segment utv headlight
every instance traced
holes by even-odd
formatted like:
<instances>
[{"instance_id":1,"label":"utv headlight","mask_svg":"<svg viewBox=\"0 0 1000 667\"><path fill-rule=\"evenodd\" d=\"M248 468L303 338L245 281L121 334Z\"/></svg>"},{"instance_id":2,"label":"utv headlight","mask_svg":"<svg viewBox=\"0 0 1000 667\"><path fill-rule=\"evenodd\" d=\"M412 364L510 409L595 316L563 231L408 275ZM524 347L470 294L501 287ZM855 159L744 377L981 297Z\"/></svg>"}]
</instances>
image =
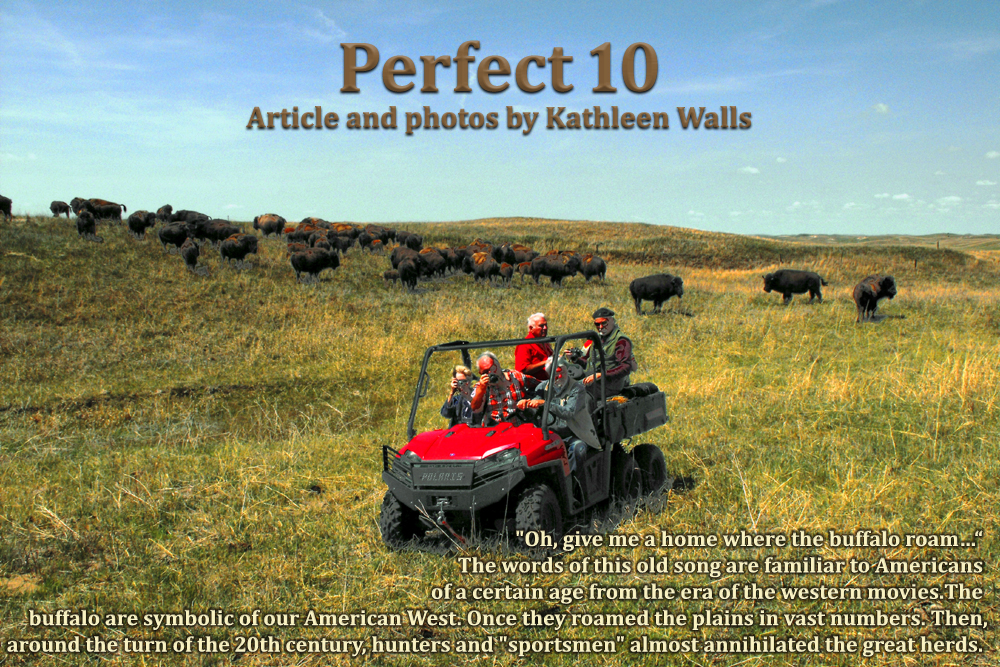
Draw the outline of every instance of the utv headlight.
<instances>
[{"instance_id":1,"label":"utv headlight","mask_svg":"<svg viewBox=\"0 0 1000 667\"><path fill-rule=\"evenodd\" d=\"M407 450L400 458L401 461L410 465L416 464L421 462L421 458L415 452L411 450Z\"/></svg>"},{"instance_id":2,"label":"utv headlight","mask_svg":"<svg viewBox=\"0 0 1000 667\"><path fill-rule=\"evenodd\" d=\"M476 466L476 470L484 470L496 468L510 464L519 459L520 455L520 449L513 447L501 451L478 462Z\"/></svg>"}]
</instances>

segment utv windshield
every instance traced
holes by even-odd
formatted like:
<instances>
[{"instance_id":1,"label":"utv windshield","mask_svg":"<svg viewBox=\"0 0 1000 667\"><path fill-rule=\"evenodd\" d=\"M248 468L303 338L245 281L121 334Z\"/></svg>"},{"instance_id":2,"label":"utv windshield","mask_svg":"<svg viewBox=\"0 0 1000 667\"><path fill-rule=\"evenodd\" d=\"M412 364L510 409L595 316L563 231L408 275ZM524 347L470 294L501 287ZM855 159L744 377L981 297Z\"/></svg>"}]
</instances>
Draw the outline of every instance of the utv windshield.
<instances>
[{"instance_id":1,"label":"utv windshield","mask_svg":"<svg viewBox=\"0 0 1000 667\"><path fill-rule=\"evenodd\" d=\"M418 433L448 428L457 423L466 423L473 427L494 426L497 422L491 418L491 406L485 405L480 413L472 413L469 406L479 379L478 358L487 351L495 355L502 370L513 369L516 345L549 343L553 349L553 357L558 358L563 351L581 347L589 339L601 377L599 383L600 406L604 405L605 392L603 372L605 365L604 353L598 333L591 331L553 337L477 342L456 341L431 347L426 350L417 383L407 427L407 440L411 439ZM538 423L548 424L548 412L553 383L547 383L543 396L525 388L525 398L541 398L545 400ZM463 367L469 370L467 375L455 367ZM456 386L452 388L453 378Z\"/></svg>"}]
</instances>

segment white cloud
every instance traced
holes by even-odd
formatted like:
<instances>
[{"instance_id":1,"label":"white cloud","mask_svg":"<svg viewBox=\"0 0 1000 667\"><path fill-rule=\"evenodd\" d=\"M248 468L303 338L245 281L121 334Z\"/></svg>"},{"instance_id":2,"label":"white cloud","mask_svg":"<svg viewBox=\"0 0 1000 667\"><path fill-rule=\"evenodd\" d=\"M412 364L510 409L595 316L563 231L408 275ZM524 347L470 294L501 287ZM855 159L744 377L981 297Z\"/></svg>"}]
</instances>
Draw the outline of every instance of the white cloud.
<instances>
[{"instance_id":1,"label":"white cloud","mask_svg":"<svg viewBox=\"0 0 1000 667\"><path fill-rule=\"evenodd\" d=\"M777 163L786 163L787 161L787 159L783 157L778 157L776 160Z\"/></svg>"},{"instance_id":2,"label":"white cloud","mask_svg":"<svg viewBox=\"0 0 1000 667\"><path fill-rule=\"evenodd\" d=\"M991 159L995 159L999 157L1000 157L1000 151L990 151L985 154L985 158Z\"/></svg>"},{"instance_id":3,"label":"white cloud","mask_svg":"<svg viewBox=\"0 0 1000 667\"><path fill-rule=\"evenodd\" d=\"M747 166L739 169L740 172L750 174L756 174L760 173L760 170L756 168L751 166Z\"/></svg>"},{"instance_id":4,"label":"white cloud","mask_svg":"<svg viewBox=\"0 0 1000 667\"><path fill-rule=\"evenodd\" d=\"M228 204L223 207L223 208L228 210L231 209L239 209L244 207L242 205L234 204Z\"/></svg>"},{"instance_id":5,"label":"white cloud","mask_svg":"<svg viewBox=\"0 0 1000 667\"><path fill-rule=\"evenodd\" d=\"M691 210L689 210L688 213L689 216L697 218L701 218L704 217L704 213L699 211Z\"/></svg>"},{"instance_id":6,"label":"white cloud","mask_svg":"<svg viewBox=\"0 0 1000 667\"><path fill-rule=\"evenodd\" d=\"M964 198L957 196L946 196L936 200L936 203L941 206L950 206L958 204L962 202Z\"/></svg>"},{"instance_id":7,"label":"white cloud","mask_svg":"<svg viewBox=\"0 0 1000 667\"><path fill-rule=\"evenodd\" d=\"M887 193L879 193L881 194L876 194L873 196L877 199L882 199L889 198L891 194Z\"/></svg>"},{"instance_id":8,"label":"white cloud","mask_svg":"<svg viewBox=\"0 0 1000 667\"><path fill-rule=\"evenodd\" d=\"M346 37L347 33L338 26L335 21L326 16L322 10L316 9L312 9L311 13L316 21L316 25L306 26L296 26L297 31L306 36L322 42L327 43Z\"/></svg>"},{"instance_id":9,"label":"white cloud","mask_svg":"<svg viewBox=\"0 0 1000 667\"><path fill-rule=\"evenodd\" d=\"M893 195L892 198L894 200L898 200L902 201L911 199L909 195L905 193L901 194Z\"/></svg>"},{"instance_id":10,"label":"white cloud","mask_svg":"<svg viewBox=\"0 0 1000 667\"><path fill-rule=\"evenodd\" d=\"M735 210L729 212L730 217L737 217L741 215L742 215L742 211Z\"/></svg>"},{"instance_id":11,"label":"white cloud","mask_svg":"<svg viewBox=\"0 0 1000 667\"><path fill-rule=\"evenodd\" d=\"M878 103L873 106L873 110L877 113L882 114L889 114L889 108L887 104L882 103Z\"/></svg>"},{"instance_id":12,"label":"white cloud","mask_svg":"<svg viewBox=\"0 0 1000 667\"><path fill-rule=\"evenodd\" d=\"M844 210L855 210L861 207L857 203L853 202L849 202L844 204L843 209Z\"/></svg>"},{"instance_id":13,"label":"white cloud","mask_svg":"<svg viewBox=\"0 0 1000 667\"><path fill-rule=\"evenodd\" d=\"M982 207L989 209L996 210L1000 209L1000 201L996 200L990 200Z\"/></svg>"},{"instance_id":14,"label":"white cloud","mask_svg":"<svg viewBox=\"0 0 1000 667\"><path fill-rule=\"evenodd\" d=\"M992 186L997 184L996 182L988 180L980 180L976 181L976 186Z\"/></svg>"},{"instance_id":15,"label":"white cloud","mask_svg":"<svg viewBox=\"0 0 1000 667\"><path fill-rule=\"evenodd\" d=\"M939 176L945 175L945 172L943 171L939 170L935 172L934 171L934 175Z\"/></svg>"},{"instance_id":16,"label":"white cloud","mask_svg":"<svg viewBox=\"0 0 1000 667\"><path fill-rule=\"evenodd\" d=\"M0 153L0 162L15 162L32 161L37 159L37 156L33 153L30 152L23 156L11 153Z\"/></svg>"}]
</instances>

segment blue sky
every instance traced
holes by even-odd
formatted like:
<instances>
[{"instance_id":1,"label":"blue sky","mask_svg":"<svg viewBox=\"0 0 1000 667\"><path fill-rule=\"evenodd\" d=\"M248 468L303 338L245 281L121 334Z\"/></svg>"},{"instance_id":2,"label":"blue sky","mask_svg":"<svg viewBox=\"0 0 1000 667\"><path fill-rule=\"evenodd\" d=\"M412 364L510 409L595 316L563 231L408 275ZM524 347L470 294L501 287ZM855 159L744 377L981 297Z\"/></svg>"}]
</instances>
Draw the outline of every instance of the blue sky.
<instances>
[{"instance_id":1,"label":"blue sky","mask_svg":"<svg viewBox=\"0 0 1000 667\"><path fill-rule=\"evenodd\" d=\"M351 221L440 221L514 215L653 223L741 233L999 233L1000 223L1000 4L992 2L781 2L615 3L335 2L243 3L47 3L4 0L0 5L0 193L13 198L15 211L44 212L51 200L98 196L148 210L167 203L237 220L272 211L294 221L308 215ZM487 94L473 81L471 94L455 94L455 67L438 70L439 94L422 94L421 55L456 55L459 44L473 38L481 43L473 69L488 55L501 55L511 63L561 47L574 58L564 77L575 89L562 95L551 90L551 68L532 69L532 81L547 84L542 93L524 94L513 84L503 93ZM395 104L401 125L407 111L499 113L497 130L348 130L344 126L349 111L386 111ZM577 111L597 105L633 112L667 111L670 130L549 130L542 127L549 105ZM310 109L317 104L341 116L334 131L246 130L252 110ZM750 130L682 130L675 108L734 106L753 115ZM620 61L627 46L644 41L655 49L659 64L656 85L645 94L630 93L622 82ZM359 75L360 94L343 94L343 41L372 43L381 51L378 69ZM381 83L381 66L393 55L406 55L418 64L414 91L391 94ZM612 44L614 94L595 94L598 61L589 52L606 41ZM542 114L531 135L506 129L507 106Z\"/></svg>"}]
</instances>

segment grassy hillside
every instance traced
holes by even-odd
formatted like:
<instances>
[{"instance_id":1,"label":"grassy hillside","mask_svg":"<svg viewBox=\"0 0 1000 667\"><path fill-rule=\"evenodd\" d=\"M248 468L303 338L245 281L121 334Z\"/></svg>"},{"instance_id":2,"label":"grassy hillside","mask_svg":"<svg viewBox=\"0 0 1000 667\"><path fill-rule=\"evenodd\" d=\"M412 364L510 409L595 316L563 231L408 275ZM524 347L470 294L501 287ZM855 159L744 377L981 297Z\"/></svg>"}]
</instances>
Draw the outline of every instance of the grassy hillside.
<instances>
[{"instance_id":1,"label":"grassy hillside","mask_svg":"<svg viewBox=\"0 0 1000 667\"><path fill-rule=\"evenodd\" d=\"M627 638L615 655L540 654L530 659L541 664L633 664L626 642L644 636L666 639L834 635L890 638L975 639L986 653L942 655L940 664L995 665L1000 507L1000 272L996 263L954 250L920 246L804 244L643 225L520 219L394 225L423 233L426 244L461 244L479 238L527 242L537 248L599 249L610 265L606 285L570 278L562 290L515 281L511 289L476 285L465 275L422 284L414 295L382 283L389 259L350 251L339 268L312 285L297 285L280 240L264 239L253 269L241 273L220 265L215 250L202 250L210 277L192 276L152 238L137 243L120 228L102 228L103 245L80 241L70 221L41 218L0 224L0 665L50 662L6 652L7 639L73 636L68 629L28 628L28 610L89 609L101 612L252 611L392 612L427 607L443 612L636 612L640 609L741 614L840 611L929 614L929 604L812 601L608 602L431 601L433 586L640 586L649 584L719 588L733 583L928 586L960 581L987 590L983 600L939 602L948 610L986 614L989 628L709 628L443 628L255 628L251 634L290 638L481 639L493 635L527 640ZM523 559L493 539L459 552L436 549L387 552L379 536L381 445L401 446L419 360L426 346L455 339L486 340L522 336L527 315L544 310L553 334L590 328L590 313L602 304L617 310L620 327L634 340L640 368L632 380L656 382L666 394L671 423L649 434L685 488L592 515L584 531L638 534L888 530L895 533L983 534L972 548L590 548L555 557L566 564L584 558L720 561L779 559L982 559L988 565L983 575L906 574L874 576L558 574L461 575L458 557ZM645 656L648 664L876 665L935 664L927 655ZM782 267L817 269L829 282L822 305L796 298L788 308L761 290L761 274ZM626 286L635 277L663 271L683 276L686 296L657 315L636 316ZM893 318L859 327L849 291L858 279L877 270L896 275L900 295L881 309ZM357 658L373 664L522 664L500 650L488 655L430 654ZM239 665L327 665L353 662L340 655L247 654ZM80 634L173 641L187 630L93 628ZM147 664L231 664L233 656L169 655L146 657ZM214 627L191 632L230 640L247 630ZM138 656L118 654L110 664L140 664ZM444 400L445 377L430 389L433 399ZM69 664L90 664L91 658L69 655Z\"/></svg>"}]
</instances>

